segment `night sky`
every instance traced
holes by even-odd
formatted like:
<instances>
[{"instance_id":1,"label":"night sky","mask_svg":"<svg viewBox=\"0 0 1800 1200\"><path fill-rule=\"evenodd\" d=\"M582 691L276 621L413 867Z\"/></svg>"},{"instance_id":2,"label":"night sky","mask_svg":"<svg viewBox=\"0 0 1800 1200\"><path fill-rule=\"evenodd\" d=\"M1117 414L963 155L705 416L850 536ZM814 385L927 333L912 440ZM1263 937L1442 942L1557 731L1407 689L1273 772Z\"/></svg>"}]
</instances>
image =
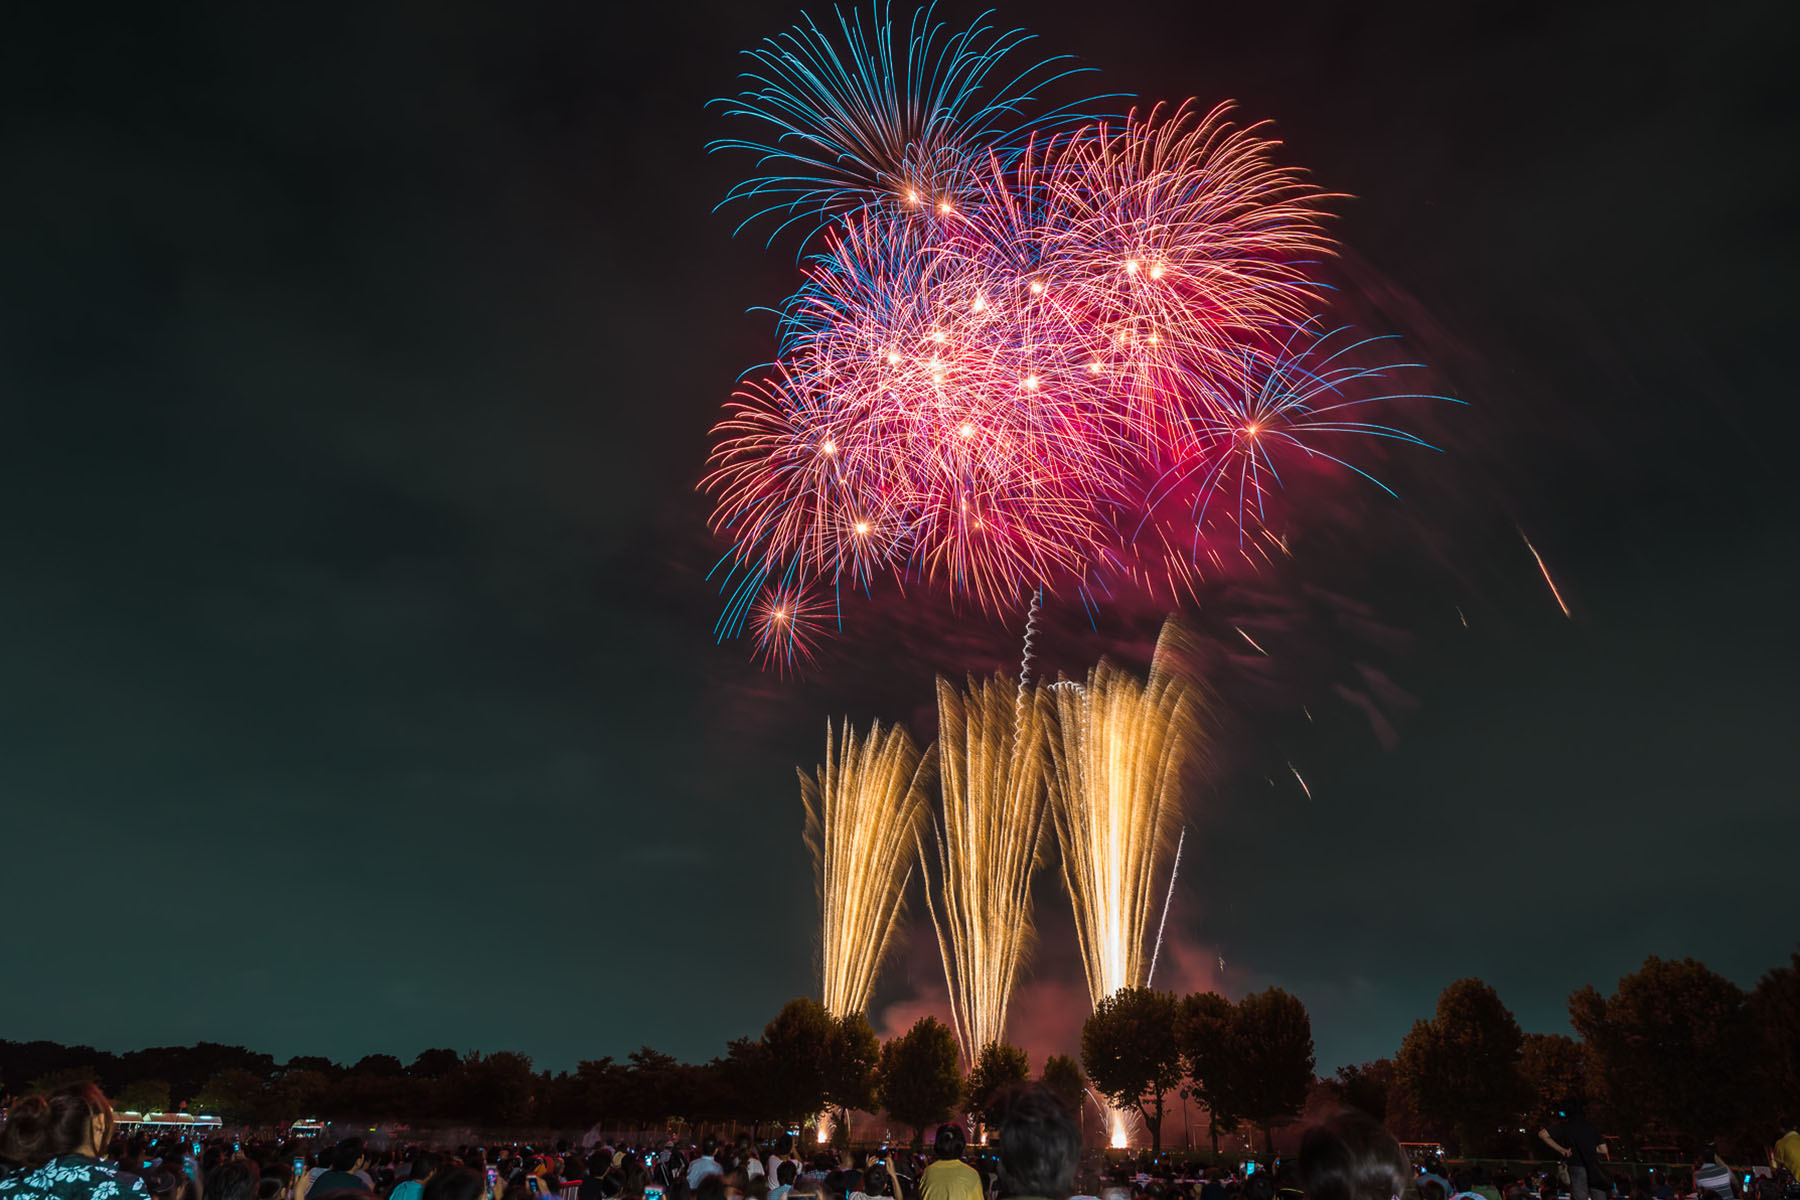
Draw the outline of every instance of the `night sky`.
<instances>
[{"instance_id":1,"label":"night sky","mask_svg":"<svg viewBox=\"0 0 1800 1200\"><path fill-rule=\"evenodd\" d=\"M130 1048L211 1038L285 1055L516 1048L551 1068L645 1044L704 1059L814 985L811 883L792 768L818 760L827 715L929 720L929 674L1000 666L1018 627L916 612L845 643L799 684L759 674L738 644L717 648L701 475L709 426L739 372L771 355L770 305L794 285L792 244L769 250L712 208L746 164L702 149L736 130L705 101L735 89L736 52L799 18L792 4L431 3L380 5L48 5L12 14L1 57L5 183L0 189L0 481L7 561L0 596L0 788L7 901L0 1035ZM1238 100L1333 192L1362 317L1405 338L1467 407L1422 415L1446 451L1429 466L1397 462L1399 501L1359 494L1303 566L1305 604L1240 594L1221 603L1266 611L1281 679L1224 683L1216 770L1196 787L1166 986L1289 987L1312 1009L1320 1069L1387 1054L1451 979L1484 976L1531 1030L1564 1031L1570 990L1613 983L1648 954L1698 957L1746 986L1794 949L1796 559L1792 345L1796 129L1791 5L1122 3L1004 7L998 17L1101 70L1099 86L1155 99ZM1039 888L1043 939L1014 1029L1034 1050L1071 1049L1084 1002L1064 902L1049 872ZM876 1026L908 1018L943 990L929 933L917 925L882 987ZM1066 611L1049 621L1047 665L1075 672L1095 645ZM1115 647L1147 644L1160 613L1116 613ZM1519 535L1541 550L1575 615L1563 618Z\"/></svg>"}]
</instances>

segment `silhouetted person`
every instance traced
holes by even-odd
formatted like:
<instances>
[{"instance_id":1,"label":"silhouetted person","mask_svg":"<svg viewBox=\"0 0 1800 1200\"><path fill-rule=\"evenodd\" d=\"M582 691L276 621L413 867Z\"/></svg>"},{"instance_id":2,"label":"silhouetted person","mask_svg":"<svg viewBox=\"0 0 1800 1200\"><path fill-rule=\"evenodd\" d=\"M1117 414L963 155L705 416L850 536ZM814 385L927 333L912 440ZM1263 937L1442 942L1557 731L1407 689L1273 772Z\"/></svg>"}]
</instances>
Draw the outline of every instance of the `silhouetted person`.
<instances>
[{"instance_id":1,"label":"silhouetted person","mask_svg":"<svg viewBox=\"0 0 1800 1200\"><path fill-rule=\"evenodd\" d=\"M1301 1140L1297 1178L1308 1200L1390 1200L1401 1195L1411 1174L1411 1164L1395 1138L1379 1121L1352 1109L1308 1130Z\"/></svg>"},{"instance_id":2,"label":"silhouetted person","mask_svg":"<svg viewBox=\"0 0 1800 1200\"><path fill-rule=\"evenodd\" d=\"M997 1150L999 1159L998 1172L1002 1194L1020 1200L1065 1200L1072 1192L1081 1150L1080 1131L1061 1100L1040 1084L1014 1087L989 1104L998 1116Z\"/></svg>"},{"instance_id":3,"label":"silhouetted person","mask_svg":"<svg viewBox=\"0 0 1800 1200\"><path fill-rule=\"evenodd\" d=\"M1609 1155L1600 1131L1584 1119L1580 1105L1570 1100L1557 1115L1562 1119L1548 1129L1540 1129L1539 1137L1565 1159L1570 1179L1570 1200L1606 1200L1610 1195L1610 1179L1600 1162Z\"/></svg>"}]
</instances>

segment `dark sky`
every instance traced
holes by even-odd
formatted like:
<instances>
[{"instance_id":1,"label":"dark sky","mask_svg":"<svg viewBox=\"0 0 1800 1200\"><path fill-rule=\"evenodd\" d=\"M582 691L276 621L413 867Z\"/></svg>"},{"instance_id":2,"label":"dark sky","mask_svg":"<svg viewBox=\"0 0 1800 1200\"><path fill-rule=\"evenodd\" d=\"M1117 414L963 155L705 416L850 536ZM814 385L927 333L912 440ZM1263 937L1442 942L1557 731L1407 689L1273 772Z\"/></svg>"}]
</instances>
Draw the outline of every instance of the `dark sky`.
<instances>
[{"instance_id":1,"label":"dark sky","mask_svg":"<svg viewBox=\"0 0 1800 1200\"><path fill-rule=\"evenodd\" d=\"M771 354L766 306L793 286L792 247L770 252L711 210L744 163L702 153L731 128L703 102L734 88L735 52L798 18L793 5L429 2L385 5L47 5L13 14L0 56L0 404L6 571L0 598L0 783L8 896L0 1034L128 1047L209 1038L285 1054L519 1048L552 1067L645 1044L704 1058L813 985L811 886L792 767L817 760L826 715L912 717L931 673L989 666L965 647L1017 631L856 642L807 684L777 683L713 641L700 478L708 427L738 372ZM1398 635L1319 648L1297 620L1281 702L1243 707L1195 801L1175 930L1190 976L1223 959L1228 992L1279 982L1311 1006L1322 1068L1387 1053L1449 980L1490 979L1529 1029L1562 1030L1571 989L1614 982L1649 953L1698 956L1745 985L1794 948L1796 553L1793 486L1794 36L1788 5L1122 3L1016 6L1001 12L1144 98L1238 99L1346 202L1339 230L1374 309L1434 362L1467 409L1434 413L1446 458L1330 540L1306 582ZM1056 889L1046 885L1033 1007L1079 993ZM882 993L897 1012L934 985L928 936L912 940ZM1346 677L1378 684L1397 732L1389 746L1339 687ZM1518 538L1522 527L1547 558L1576 614L1564 620ZM1049 661L1079 669L1080 638L1053 619Z\"/></svg>"}]
</instances>

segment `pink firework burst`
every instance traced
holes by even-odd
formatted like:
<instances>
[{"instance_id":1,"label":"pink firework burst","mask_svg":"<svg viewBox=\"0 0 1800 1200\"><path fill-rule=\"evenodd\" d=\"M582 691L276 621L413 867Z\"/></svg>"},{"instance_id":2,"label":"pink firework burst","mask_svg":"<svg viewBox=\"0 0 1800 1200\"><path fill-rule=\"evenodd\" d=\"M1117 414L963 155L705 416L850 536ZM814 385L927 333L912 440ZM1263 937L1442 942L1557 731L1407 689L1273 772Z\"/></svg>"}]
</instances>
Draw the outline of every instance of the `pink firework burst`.
<instances>
[{"instance_id":1,"label":"pink firework burst","mask_svg":"<svg viewBox=\"0 0 1800 1200\"><path fill-rule=\"evenodd\" d=\"M1343 454L1346 435L1418 440L1363 415L1369 405L1412 396L1384 389L1396 365L1370 366L1362 342L1319 325L1317 263L1334 253L1322 206L1331 198L1274 157L1279 145L1260 126L1236 127L1223 106L1206 112L1184 104L1024 140L1015 153L972 156L955 193L864 205L834 220L783 313L778 361L739 389L718 426L704 487L715 499L712 528L730 543L724 637L752 619L761 655L784 668L808 656L822 625L801 636L798 606L807 588L871 591L881 583L928 586L985 611L1006 612L1039 587L1100 594L1120 584L1173 594L1286 551L1274 521L1285 472L1326 465L1362 474Z\"/></svg>"},{"instance_id":2,"label":"pink firework burst","mask_svg":"<svg viewBox=\"0 0 1800 1200\"><path fill-rule=\"evenodd\" d=\"M751 615L757 658L764 665L784 674L798 671L813 661L819 643L832 624L832 607L806 588L789 585L766 588Z\"/></svg>"}]
</instances>

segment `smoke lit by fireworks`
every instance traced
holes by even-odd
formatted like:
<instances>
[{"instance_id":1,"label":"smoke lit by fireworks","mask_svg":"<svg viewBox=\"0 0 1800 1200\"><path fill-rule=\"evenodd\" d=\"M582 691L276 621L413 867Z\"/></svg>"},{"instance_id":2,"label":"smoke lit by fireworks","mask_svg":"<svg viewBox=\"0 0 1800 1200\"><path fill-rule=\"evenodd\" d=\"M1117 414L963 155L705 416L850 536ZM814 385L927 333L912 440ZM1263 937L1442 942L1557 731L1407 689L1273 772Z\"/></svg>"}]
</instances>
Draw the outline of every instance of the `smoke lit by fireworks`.
<instances>
[{"instance_id":1,"label":"smoke lit by fireworks","mask_svg":"<svg viewBox=\"0 0 1800 1200\"><path fill-rule=\"evenodd\" d=\"M942 812L920 854L926 864L928 902L945 969L956 1032L967 1063L973 1064L984 1045L1003 1039L1009 1002L1032 935L1030 885L1047 819L1048 703L1039 691L996 678L970 681L966 694L941 677L938 681L939 745Z\"/></svg>"},{"instance_id":2,"label":"smoke lit by fireworks","mask_svg":"<svg viewBox=\"0 0 1800 1200\"><path fill-rule=\"evenodd\" d=\"M935 757L929 748L922 755L905 728L896 724L884 732L878 722L860 739L847 720L836 736L828 723L825 761L815 776L799 771L806 816L806 840L814 860L821 910L822 1003L836 1017L864 1012L902 909L918 837L928 810L927 791Z\"/></svg>"},{"instance_id":3,"label":"smoke lit by fireworks","mask_svg":"<svg viewBox=\"0 0 1800 1200\"><path fill-rule=\"evenodd\" d=\"M1388 382L1403 367L1371 357L1371 343L1320 322L1317 265L1334 250L1323 224L1326 195L1276 158L1277 145L1260 126L1235 126L1225 108L1157 107L1119 119L1080 119L1060 108L1024 130L1018 114L1060 70L1055 59L1016 71L1001 64L1026 38L977 26L951 37L924 12L902 45L881 12L873 27L840 17L841 46L810 23L752 53L758 66L732 112L772 127L771 140L723 143L758 151L761 171L732 194L820 229L799 290L782 309L778 360L743 383L718 426L705 488L714 496L713 529L732 545L721 564L729 599L718 632L731 637L751 619L764 657L783 667L805 658L804 647L766 619L793 590L870 591L879 581L926 585L990 612L1007 612L1040 587L1091 599L1125 585L1169 595L1279 553L1279 490L1297 469L1356 468L1344 454L1347 437L1417 438L1367 415L1371 407L1415 397Z\"/></svg>"}]
</instances>

